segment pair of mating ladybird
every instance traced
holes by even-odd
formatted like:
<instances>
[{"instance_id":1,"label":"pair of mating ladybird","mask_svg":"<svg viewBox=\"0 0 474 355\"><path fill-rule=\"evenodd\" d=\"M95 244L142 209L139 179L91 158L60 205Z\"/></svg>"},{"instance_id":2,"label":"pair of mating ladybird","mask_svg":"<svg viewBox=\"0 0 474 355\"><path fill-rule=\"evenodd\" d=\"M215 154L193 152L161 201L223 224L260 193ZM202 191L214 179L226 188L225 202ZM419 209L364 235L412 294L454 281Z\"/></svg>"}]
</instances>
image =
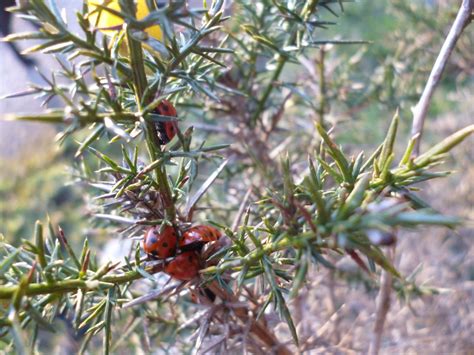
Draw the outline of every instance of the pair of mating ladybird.
<instances>
[{"instance_id":1,"label":"pair of mating ladybird","mask_svg":"<svg viewBox=\"0 0 474 355\"><path fill-rule=\"evenodd\" d=\"M153 226L146 231L143 244L143 248L146 254L153 258L160 259L175 258L164 265L164 272L176 279L181 280L191 280L197 275L201 267L200 251L205 244L209 242L216 241L221 237L221 234L215 227L199 225L190 228L183 233L182 237L178 241L178 236L174 227L170 226L165 226L160 233L160 226Z\"/></svg>"},{"instance_id":2,"label":"pair of mating ladybird","mask_svg":"<svg viewBox=\"0 0 474 355\"><path fill-rule=\"evenodd\" d=\"M164 145L170 142L176 134L177 130L177 120L170 120L172 121L159 122L156 124L156 128L158 136L158 140L161 145ZM170 102L166 100L162 100L160 104L154 109L153 113L158 114L164 116L173 117L177 117L177 112L174 106Z\"/></svg>"}]
</instances>

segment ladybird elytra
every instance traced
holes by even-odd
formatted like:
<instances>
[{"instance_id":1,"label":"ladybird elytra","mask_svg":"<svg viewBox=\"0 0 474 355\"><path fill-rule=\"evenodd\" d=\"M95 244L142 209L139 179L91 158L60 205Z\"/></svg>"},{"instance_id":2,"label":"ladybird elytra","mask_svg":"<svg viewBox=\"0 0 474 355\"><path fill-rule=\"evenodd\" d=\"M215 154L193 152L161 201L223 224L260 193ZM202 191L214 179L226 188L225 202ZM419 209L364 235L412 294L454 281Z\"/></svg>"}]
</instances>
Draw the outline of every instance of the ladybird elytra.
<instances>
[{"instance_id":1,"label":"ladybird elytra","mask_svg":"<svg viewBox=\"0 0 474 355\"><path fill-rule=\"evenodd\" d=\"M221 233L215 228L211 226L198 225L193 227L192 227L185 231L179 243L179 248L182 250L200 250L205 243L216 241L221 237Z\"/></svg>"},{"instance_id":2,"label":"ladybird elytra","mask_svg":"<svg viewBox=\"0 0 474 355\"><path fill-rule=\"evenodd\" d=\"M174 256L176 253L177 241L178 237L175 228L172 226L165 226L160 233L160 226L152 226L146 231L143 243L143 248L146 254L161 259L165 259Z\"/></svg>"},{"instance_id":3,"label":"ladybird elytra","mask_svg":"<svg viewBox=\"0 0 474 355\"><path fill-rule=\"evenodd\" d=\"M198 275L200 267L200 263L199 256L196 251L188 251L178 255L165 266L164 271L166 273L172 277L178 280L187 281L192 279Z\"/></svg>"},{"instance_id":4,"label":"ladybird elytra","mask_svg":"<svg viewBox=\"0 0 474 355\"><path fill-rule=\"evenodd\" d=\"M173 139L176 134L177 128L177 121L175 120L170 121L160 122L156 123L156 128L158 136L159 143L162 145L169 143ZM163 99L158 106L154 109L154 113L164 116L168 116L177 117L177 112L174 106L168 101Z\"/></svg>"}]
</instances>

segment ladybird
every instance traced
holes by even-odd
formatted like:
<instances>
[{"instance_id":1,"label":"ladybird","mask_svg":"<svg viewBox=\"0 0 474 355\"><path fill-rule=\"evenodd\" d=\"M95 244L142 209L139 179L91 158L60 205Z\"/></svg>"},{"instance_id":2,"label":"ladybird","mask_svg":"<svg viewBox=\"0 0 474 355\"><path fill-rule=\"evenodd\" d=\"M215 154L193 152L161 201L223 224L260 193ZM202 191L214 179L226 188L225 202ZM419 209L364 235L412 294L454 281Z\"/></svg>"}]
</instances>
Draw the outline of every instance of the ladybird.
<instances>
[{"instance_id":1,"label":"ladybird","mask_svg":"<svg viewBox=\"0 0 474 355\"><path fill-rule=\"evenodd\" d=\"M172 121L158 122L156 126L159 142L162 146L170 142L176 134L177 130L177 120ZM177 117L177 112L174 106L170 102L166 100L162 100L160 104L155 108L154 113L164 116L168 116Z\"/></svg>"},{"instance_id":2,"label":"ladybird","mask_svg":"<svg viewBox=\"0 0 474 355\"><path fill-rule=\"evenodd\" d=\"M199 254L194 251L188 251L178 255L164 267L164 272L172 277L178 280L187 281L192 279L198 275L200 268L200 263Z\"/></svg>"},{"instance_id":3,"label":"ladybird","mask_svg":"<svg viewBox=\"0 0 474 355\"><path fill-rule=\"evenodd\" d=\"M174 256L176 252L177 240L177 234L175 228L171 226L165 226L162 232L160 234L160 226L153 226L146 231L143 243L143 248L146 254L161 259L165 259Z\"/></svg>"},{"instance_id":4,"label":"ladybird","mask_svg":"<svg viewBox=\"0 0 474 355\"><path fill-rule=\"evenodd\" d=\"M196 290L192 290L191 293L191 300L193 303L200 304L205 302L209 302L213 303L216 299L216 295L208 288L206 287L202 287L204 288L197 288Z\"/></svg>"},{"instance_id":5,"label":"ladybird","mask_svg":"<svg viewBox=\"0 0 474 355\"><path fill-rule=\"evenodd\" d=\"M197 250L201 249L203 245L209 242L216 241L221 237L220 231L215 228L211 226L200 225L192 227L183 233L183 236L179 243L180 250Z\"/></svg>"}]
</instances>

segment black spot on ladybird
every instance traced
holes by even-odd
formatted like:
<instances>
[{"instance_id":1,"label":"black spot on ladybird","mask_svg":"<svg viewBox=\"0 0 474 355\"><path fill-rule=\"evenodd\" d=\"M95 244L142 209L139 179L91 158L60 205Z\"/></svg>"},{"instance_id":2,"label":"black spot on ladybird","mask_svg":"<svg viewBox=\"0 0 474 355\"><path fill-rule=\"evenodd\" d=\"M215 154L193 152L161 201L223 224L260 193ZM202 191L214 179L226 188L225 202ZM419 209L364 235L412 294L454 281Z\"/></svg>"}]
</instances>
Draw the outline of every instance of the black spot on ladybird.
<instances>
[{"instance_id":1,"label":"black spot on ladybird","mask_svg":"<svg viewBox=\"0 0 474 355\"><path fill-rule=\"evenodd\" d=\"M165 248L168 248L168 244L169 243L165 242L161 245Z\"/></svg>"}]
</instances>

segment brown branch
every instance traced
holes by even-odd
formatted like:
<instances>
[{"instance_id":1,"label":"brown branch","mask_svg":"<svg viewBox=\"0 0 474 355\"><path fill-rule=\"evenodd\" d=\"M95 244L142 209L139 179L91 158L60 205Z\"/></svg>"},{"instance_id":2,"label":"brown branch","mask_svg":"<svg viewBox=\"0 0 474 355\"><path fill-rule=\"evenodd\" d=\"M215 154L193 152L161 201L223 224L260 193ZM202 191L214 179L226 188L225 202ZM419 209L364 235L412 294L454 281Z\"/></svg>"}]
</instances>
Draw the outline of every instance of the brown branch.
<instances>
[{"instance_id":1,"label":"brown branch","mask_svg":"<svg viewBox=\"0 0 474 355\"><path fill-rule=\"evenodd\" d=\"M384 325L390 306L391 301L390 296L392 288L392 274L387 271L382 271L381 276L380 289L377 297L376 306L376 316L375 323L372 340L371 341L368 354L371 355L377 355L379 352L383 333ZM387 254L389 260L393 261L395 253L395 246L388 249Z\"/></svg>"},{"instance_id":2,"label":"brown branch","mask_svg":"<svg viewBox=\"0 0 474 355\"><path fill-rule=\"evenodd\" d=\"M412 110L413 112L412 137L416 139L415 145L413 151L413 155L416 156L419 154L421 138L425 119L435 90L440 80L448 60L455 47L457 41L461 35L465 27L469 24L472 19L471 13L474 9L474 0L463 0L456 18L445 40L431 72L428 80L418 103Z\"/></svg>"},{"instance_id":3,"label":"brown branch","mask_svg":"<svg viewBox=\"0 0 474 355\"><path fill-rule=\"evenodd\" d=\"M280 343L276 337L265 325L261 320L255 320L251 318L246 308L234 308L235 315L245 323L250 322L250 333L256 337L266 345L272 351L277 355L289 355L293 353L284 345ZM225 302L238 303L238 298L234 295L223 289L215 281L206 286L214 293L214 294Z\"/></svg>"}]
</instances>

